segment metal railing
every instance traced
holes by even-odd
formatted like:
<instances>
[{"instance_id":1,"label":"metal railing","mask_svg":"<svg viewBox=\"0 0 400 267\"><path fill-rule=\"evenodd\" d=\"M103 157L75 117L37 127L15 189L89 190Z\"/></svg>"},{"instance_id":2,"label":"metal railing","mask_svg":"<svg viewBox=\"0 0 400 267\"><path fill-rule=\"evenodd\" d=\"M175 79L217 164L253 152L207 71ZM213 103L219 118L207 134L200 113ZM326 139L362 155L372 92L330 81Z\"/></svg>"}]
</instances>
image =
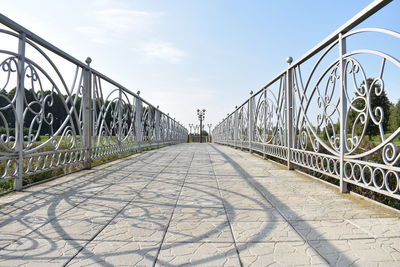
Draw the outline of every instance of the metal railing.
<instances>
[{"instance_id":1,"label":"metal railing","mask_svg":"<svg viewBox=\"0 0 400 267\"><path fill-rule=\"evenodd\" d=\"M399 42L400 36L398 32L377 28L355 28L392 1L375 1L368 6L295 63L291 64L293 59L288 58L289 67L273 79L265 86L232 112L215 127L212 134L214 142L253 151L285 163L289 169L299 169L313 175L323 175L337 179L342 192L348 192L348 183L365 188L400 200L399 188L400 156L400 127L389 130L387 120L389 109L385 102L386 92L392 90L398 98L400 79ZM364 48L365 45L376 45L378 48ZM376 44L378 37L387 38Z\"/></svg>"},{"instance_id":2,"label":"metal railing","mask_svg":"<svg viewBox=\"0 0 400 267\"><path fill-rule=\"evenodd\" d=\"M0 131L0 181L15 180L15 189L22 189L24 177L48 171L72 166L86 168L90 167L94 160L146 148L183 142L187 141L187 130L174 119L146 101L136 94L104 75L90 67L91 59L86 59L86 65L4 16L0 14L0 34L1 38L0 47Z\"/></svg>"}]
</instances>

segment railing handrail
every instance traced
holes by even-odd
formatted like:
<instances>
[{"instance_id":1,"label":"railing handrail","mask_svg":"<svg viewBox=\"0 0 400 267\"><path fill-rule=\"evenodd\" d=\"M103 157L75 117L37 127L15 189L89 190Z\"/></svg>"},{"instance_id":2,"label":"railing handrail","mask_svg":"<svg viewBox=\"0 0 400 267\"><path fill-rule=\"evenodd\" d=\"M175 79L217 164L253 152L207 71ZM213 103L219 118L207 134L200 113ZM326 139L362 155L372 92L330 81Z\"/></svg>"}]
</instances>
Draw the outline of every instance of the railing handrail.
<instances>
[{"instance_id":1,"label":"railing handrail","mask_svg":"<svg viewBox=\"0 0 400 267\"><path fill-rule=\"evenodd\" d=\"M74 64L84 69L89 70L94 74L115 86L123 90L132 95L153 108L157 110L162 114L167 115L167 114L163 112L158 108L151 104L140 96L102 73L90 67L86 64L67 53L29 30L24 27L1 13L0 14L0 23L6 26L14 31L18 33L24 33L27 39L29 39L52 52L57 55ZM182 125L172 118L170 119L184 127Z\"/></svg>"},{"instance_id":2,"label":"railing handrail","mask_svg":"<svg viewBox=\"0 0 400 267\"><path fill-rule=\"evenodd\" d=\"M304 62L321 51L328 46L338 38L339 34L344 34L346 33L360 24L372 15L388 4L394 0L375 0L336 30L310 50L303 56L292 64L291 67L298 65ZM281 75L282 74L287 71L285 70Z\"/></svg>"},{"instance_id":3,"label":"railing handrail","mask_svg":"<svg viewBox=\"0 0 400 267\"><path fill-rule=\"evenodd\" d=\"M299 59L291 64L288 68L291 68L304 62L318 53L328 46L338 38L339 34L344 34L360 24L372 15L382 8L394 0L375 0L345 23L335 31L329 35L322 41L315 46L307 52ZM283 75L286 73L287 69L285 69L278 74L265 85L260 89L253 94L255 95L259 93L268 87L279 79ZM230 114L231 115L238 109L246 103L251 97L251 96Z\"/></svg>"},{"instance_id":4,"label":"railing handrail","mask_svg":"<svg viewBox=\"0 0 400 267\"><path fill-rule=\"evenodd\" d=\"M249 97L224 118L214 128L212 133L214 142L248 150L251 154L253 150L267 158L271 157L281 162L285 161L289 170L302 168L312 175L316 173L337 179L341 192L349 192L348 184L367 189L400 200L400 154L399 145L395 140L400 134L400 124L389 125L388 118L392 109L384 89L398 85L397 78L385 73L392 73L392 68L400 69L399 59L379 49L357 49L346 44L351 41L360 42L357 38L348 37L368 32L375 38L374 33L378 32L388 36L393 36L400 41L400 33L384 29L358 26L393 0L375 0L341 26L293 63L291 57L287 59L288 66L280 73L254 94L250 93ZM310 67L303 62L312 64L308 72L301 69L304 64L306 70ZM368 61L365 56L373 56L376 61ZM378 69L363 65L374 64ZM245 113L239 120L240 113ZM304 72L306 83L303 83Z\"/></svg>"}]
</instances>

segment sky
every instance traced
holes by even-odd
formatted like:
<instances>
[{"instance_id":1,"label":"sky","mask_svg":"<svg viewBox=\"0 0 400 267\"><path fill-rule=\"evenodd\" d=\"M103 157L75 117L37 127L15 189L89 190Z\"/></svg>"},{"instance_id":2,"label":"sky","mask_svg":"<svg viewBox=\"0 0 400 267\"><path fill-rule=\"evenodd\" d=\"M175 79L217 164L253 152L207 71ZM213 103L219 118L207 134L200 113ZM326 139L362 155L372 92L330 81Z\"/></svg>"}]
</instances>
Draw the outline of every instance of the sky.
<instances>
[{"instance_id":1,"label":"sky","mask_svg":"<svg viewBox=\"0 0 400 267\"><path fill-rule=\"evenodd\" d=\"M238 105L248 99L250 90L257 91L288 66L284 59L291 55L295 61L370 3L364 0L338 0L334 1L294 0L269 1L265 0L178 0L85 0L50 0L20 0L16 1L0 0L2 13L64 51L83 62L89 55L92 59L91 66L134 92L140 90L142 97L165 112L187 127L189 123L198 124L196 113L197 108L206 109L205 123L215 125ZM368 20L367 26L390 28L399 28L400 1L395 1Z\"/></svg>"}]
</instances>

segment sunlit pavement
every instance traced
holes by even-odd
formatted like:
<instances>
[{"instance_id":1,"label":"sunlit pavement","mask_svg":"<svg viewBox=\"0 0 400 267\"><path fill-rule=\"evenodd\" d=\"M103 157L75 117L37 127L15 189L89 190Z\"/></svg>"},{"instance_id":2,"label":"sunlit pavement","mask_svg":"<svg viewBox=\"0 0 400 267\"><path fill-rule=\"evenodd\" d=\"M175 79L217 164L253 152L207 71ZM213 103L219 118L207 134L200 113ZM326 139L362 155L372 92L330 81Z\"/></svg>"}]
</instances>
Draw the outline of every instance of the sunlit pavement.
<instances>
[{"instance_id":1,"label":"sunlit pavement","mask_svg":"<svg viewBox=\"0 0 400 267\"><path fill-rule=\"evenodd\" d=\"M0 250L0 266L57 266L63 265L74 266L179 266L183 265L214 266L321 265L398 266L400 261L400 217L398 213L366 200L347 194L340 194L337 189L268 161L247 153L224 146L208 144L182 144L148 152L70 175L14 193L1 197Z\"/></svg>"}]
</instances>

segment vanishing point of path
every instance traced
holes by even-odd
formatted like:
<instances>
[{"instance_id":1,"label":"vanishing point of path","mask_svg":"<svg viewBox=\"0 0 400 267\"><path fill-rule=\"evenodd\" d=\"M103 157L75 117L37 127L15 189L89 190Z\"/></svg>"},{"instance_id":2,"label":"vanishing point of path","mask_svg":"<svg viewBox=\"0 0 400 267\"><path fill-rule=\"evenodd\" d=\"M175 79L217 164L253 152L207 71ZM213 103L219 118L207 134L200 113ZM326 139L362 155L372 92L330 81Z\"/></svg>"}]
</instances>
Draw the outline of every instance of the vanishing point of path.
<instances>
[{"instance_id":1,"label":"vanishing point of path","mask_svg":"<svg viewBox=\"0 0 400 267\"><path fill-rule=\"evenodd\" d=\"M63 177L25 190L0 197L1 208L0 233L0 266L180 266L186 264L190 266L262 266L279 265L396 266L400 266L400 214L396 212L355 196L340 194L335 188L244 152L227 147L209 144L181 144L137 155Z\"/></svg>"}]
</instances>

